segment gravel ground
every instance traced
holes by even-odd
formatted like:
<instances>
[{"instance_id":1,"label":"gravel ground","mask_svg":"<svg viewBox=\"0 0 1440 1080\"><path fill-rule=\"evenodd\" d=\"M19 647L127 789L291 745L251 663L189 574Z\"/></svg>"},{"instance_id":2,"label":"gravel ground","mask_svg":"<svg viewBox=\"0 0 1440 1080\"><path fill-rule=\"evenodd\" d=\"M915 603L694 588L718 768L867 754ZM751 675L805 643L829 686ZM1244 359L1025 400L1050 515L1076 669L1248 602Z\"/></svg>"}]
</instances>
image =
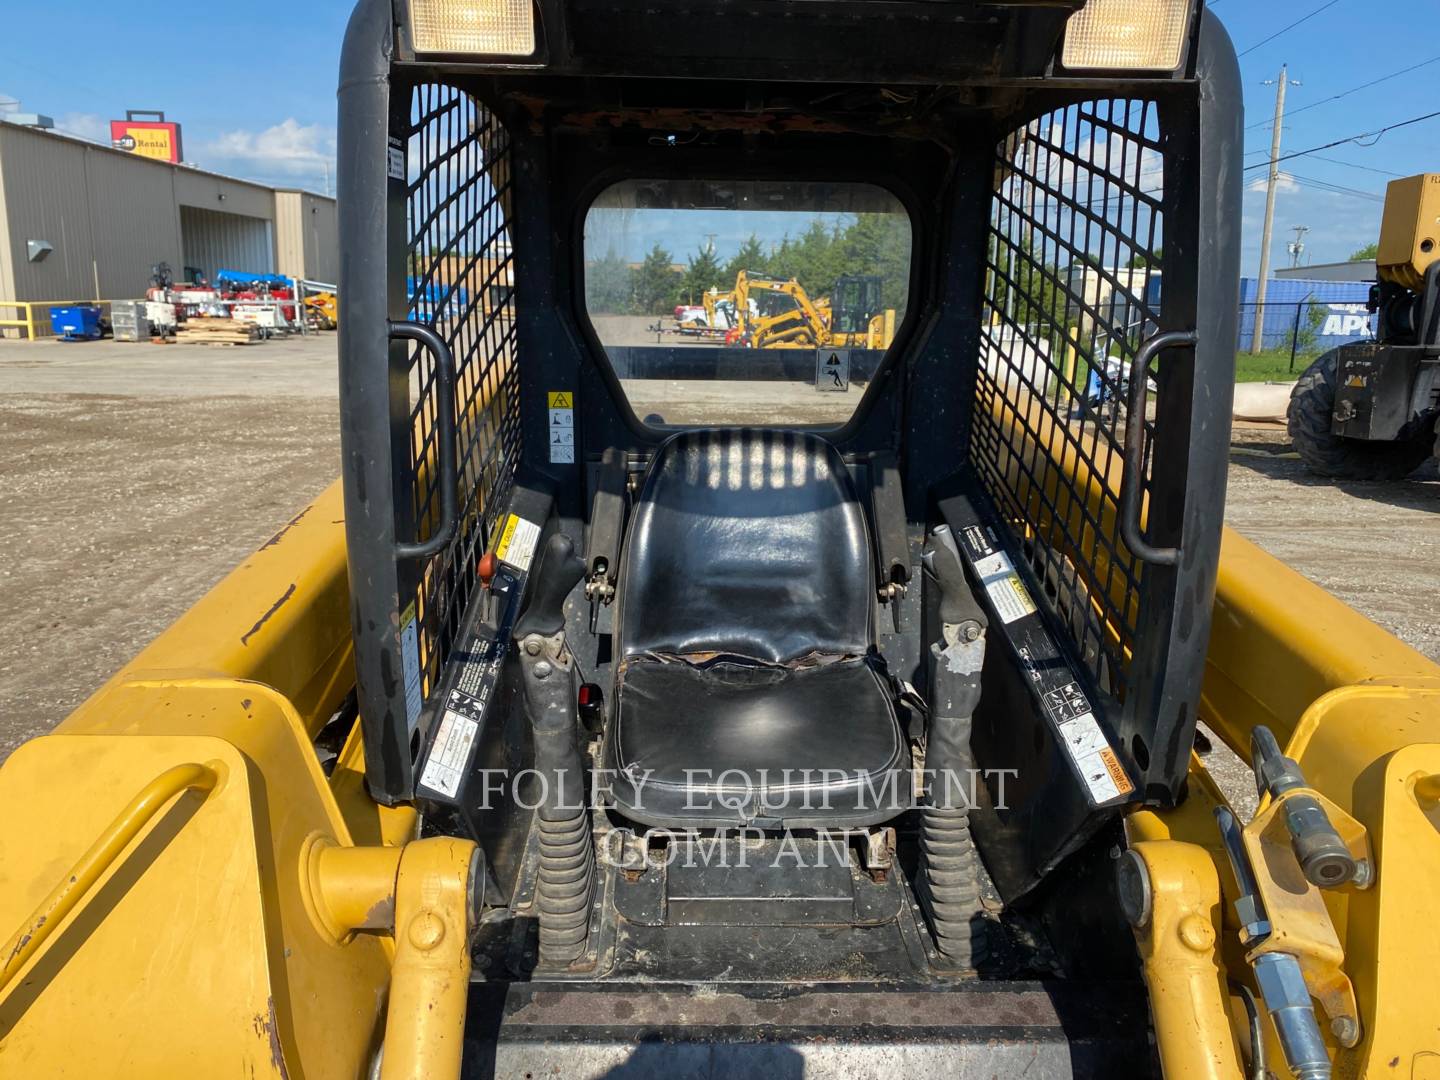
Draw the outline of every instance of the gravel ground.
<instances>
[{"instance_id":1,"label":"gravel ground","mask_svg":"<svg viewBox=\"0 0 1440 1080\"><path fill-rule=\"evenodd\" d=\"M0 341L0 593L10 617L0 626L0 760L22 741L49 729L339 474L334 335L234 349L101 343L71 346ZM1433 659L1440 660L1440 558L1440 480L1433 461L1406 482L1332 485L1308 476L1290 451L1282 429L1239 424L1232 449L1227 522ZM1247 783L1243 764L1212 758L1231 790L1243 791Z\"/></svg>"},{"instance_id":2,"label":"gravel ground","mask_svg":"<svg viewBox=\"0 0 1440 1080\"><path fill-rule=\"evenodd\" d=\"M333 335L317 343L297 341L221 350L199 346L0 344L0 591L9 616L0 626L0 761L22 741L49 730L339 474ZM141 392L117 393L128 382Z\"/></svg>"}]
</instances>

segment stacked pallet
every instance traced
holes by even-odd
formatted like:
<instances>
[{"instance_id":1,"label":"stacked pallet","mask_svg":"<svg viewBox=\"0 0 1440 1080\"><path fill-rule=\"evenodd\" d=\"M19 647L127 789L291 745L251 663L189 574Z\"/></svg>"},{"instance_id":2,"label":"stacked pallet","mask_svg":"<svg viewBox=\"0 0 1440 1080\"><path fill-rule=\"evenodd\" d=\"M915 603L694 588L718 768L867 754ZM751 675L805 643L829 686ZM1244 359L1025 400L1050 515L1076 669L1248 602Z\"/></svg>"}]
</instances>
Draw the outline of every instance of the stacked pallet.
<instances>
[{"instance_id":1,"label":"stacked pallet","mask_svg":"<svg viewBox=\"0 0 1440 1080\"><path fill-rule=\"evenodd\" d=\"M210 345L245 345L257 343L261 340L259 329L253 324L232 319L212 318L191 318L178 328L175 337L177 342Z\"/></svg>"}]
</instances>

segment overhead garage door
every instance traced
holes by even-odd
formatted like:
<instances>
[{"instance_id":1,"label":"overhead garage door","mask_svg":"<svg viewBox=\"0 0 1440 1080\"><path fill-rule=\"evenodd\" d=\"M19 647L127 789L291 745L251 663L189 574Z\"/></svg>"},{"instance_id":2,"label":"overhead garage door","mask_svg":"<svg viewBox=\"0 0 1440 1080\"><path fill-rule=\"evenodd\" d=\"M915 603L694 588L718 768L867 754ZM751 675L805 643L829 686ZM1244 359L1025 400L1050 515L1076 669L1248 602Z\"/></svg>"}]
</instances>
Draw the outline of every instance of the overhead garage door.
<instances>
[{"instance_id":1,"label":"overhead garage door","mask_svg":"<svg viewBox=\"0 0 1440 1080\"><path fill-rule=\"evenodd\" d=\"M181 205L181 228L185 267L197 269L210 279L222 268L257 273L273 273L275 269L273 223L267 219L234 214Z\"/></svg>"}]
</instances>

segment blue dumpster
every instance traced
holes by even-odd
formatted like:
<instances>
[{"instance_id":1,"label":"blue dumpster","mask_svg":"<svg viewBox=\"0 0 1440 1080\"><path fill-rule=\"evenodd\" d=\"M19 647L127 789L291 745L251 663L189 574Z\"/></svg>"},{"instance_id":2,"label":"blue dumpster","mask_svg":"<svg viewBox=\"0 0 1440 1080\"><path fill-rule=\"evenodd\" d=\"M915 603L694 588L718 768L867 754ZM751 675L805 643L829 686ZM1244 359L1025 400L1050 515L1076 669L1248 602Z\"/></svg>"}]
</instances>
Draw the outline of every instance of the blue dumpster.
<instances>
[{"instance_id":1,"label":"blue dumpster","mask_svg":"<svg viewBox=\"0 0 1440 1080\"><path fill-rule=\"evenodd\" d=\"M104 335L101 326L101 308L94 305L53 306L49 309L52 331L64 341L98 340Z\"/></svg>"}]
</instances>

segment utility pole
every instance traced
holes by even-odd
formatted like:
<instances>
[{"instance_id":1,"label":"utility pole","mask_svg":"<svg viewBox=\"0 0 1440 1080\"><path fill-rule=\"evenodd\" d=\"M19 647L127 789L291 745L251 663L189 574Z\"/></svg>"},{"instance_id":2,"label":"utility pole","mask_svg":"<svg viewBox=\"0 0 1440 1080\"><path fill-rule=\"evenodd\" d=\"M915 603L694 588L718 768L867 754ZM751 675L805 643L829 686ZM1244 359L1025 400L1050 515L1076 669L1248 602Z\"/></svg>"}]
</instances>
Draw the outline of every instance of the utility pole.
<instances>
[{"instance_id":1,"label":"utility pole","mask_svg":"<svg viewBox=\"0 0 1440 1080\"><path fill-rule=\"evenodd\" d=\"M1285 99L1288 81L1288 65L1283 65L1278 79L1272 138L1265 210L1253 332L1250 354L1257 354L1261 351L1267 282L1269 274L1274 212L1279 175L1278 160L1280 156Z\"/></svg>"},{"instance_id":2,"label":"utility pole","mask_svg":"<svg viewBox=\"0 0 1440 1080\"><path fill-rule=\"evenodd\" d=\"M1309 225L1294 225L1291 230L1295 233L1294 239L1287 244L1287 250L1291 257L1291 265L1293 269L1300 266L1301 257L1305 249L1303 238L1310 230Z\"/></svg>"}]
</instances>

